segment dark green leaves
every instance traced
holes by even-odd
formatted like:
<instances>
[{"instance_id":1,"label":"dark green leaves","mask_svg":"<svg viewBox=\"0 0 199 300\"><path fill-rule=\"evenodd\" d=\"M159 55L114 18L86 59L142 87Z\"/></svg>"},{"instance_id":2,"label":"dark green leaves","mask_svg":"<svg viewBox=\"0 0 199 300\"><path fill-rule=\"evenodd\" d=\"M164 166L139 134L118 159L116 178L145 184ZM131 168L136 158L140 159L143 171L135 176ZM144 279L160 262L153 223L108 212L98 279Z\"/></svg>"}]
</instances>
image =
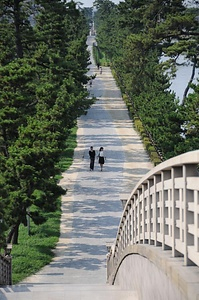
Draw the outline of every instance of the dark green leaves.
<instances>
[{"instance_id":1,"label":"dark green leaves","mask_svg":"<svg viewBox=\"0 0 199 300\"><path fill-rule=\"evenodd\" d=\"M0 191L1 210L0 215L4 215L4 224L11 229L7 240L17 243L18 228L20 223L27 224L27 214L37 224L44 222L43 213L56 210L57 204L57 198L65 192L57 183L56 176L59 172L56 166L65 148L65 142L71 129L74 125L78 116L88 108L89 104L87 99L88 95L83 86L88 80L86 75L89 55L87 51L86 41L88 28L85 17L76 7L76 3L56 0L52 1L36 1L34 6L29 2L20 0L6 1L1 0L0 5L0 51L0 145L1 163L0 168L1 180L0 185L4 186Z\"/></svg>"},{"instance_id":2,"label":"dark green leaves","mask_svg":"<svg viewBox=\"0 0 199 300\"><path fill-rule=\"evenodd\" d=\"M198 149L199 142L196 136L198 132L198 109L198 90L194 88L195 95L187 97L187 95L190 90L198 62L199 24L196 17L199 13L198 9L190 8L186 8L183 1L179 0L157 1L158 0L148 1L127 0L116 6L108 1L101 1L96 1L97 11L95 14L95 22L97 30L97 42L98 48L111 61L111 65L116 73L121 90L129 96L134 114L138 116L162 153L165 159L193 149ZM170 77L175 76L177 64L177 58L180 56L186 60L188 59L192 68L192 74L184 89L184 98L180 103L175 97L174 93L169 92L170 82ZM170 58L162 64L161 60L162 54Z\"/></svg>"}]
</instances>

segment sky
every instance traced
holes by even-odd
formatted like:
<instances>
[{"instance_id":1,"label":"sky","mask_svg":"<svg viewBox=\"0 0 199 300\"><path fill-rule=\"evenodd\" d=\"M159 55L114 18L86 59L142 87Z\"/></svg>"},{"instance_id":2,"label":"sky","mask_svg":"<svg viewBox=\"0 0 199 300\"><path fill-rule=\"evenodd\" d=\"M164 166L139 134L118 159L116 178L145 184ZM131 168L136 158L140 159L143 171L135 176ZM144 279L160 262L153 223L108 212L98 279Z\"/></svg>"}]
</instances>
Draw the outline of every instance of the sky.
<instances>
[{"instance_id":1,"label":"sky","mask_svg":"<svg viewBox=\"0 0 199 300\"><path fill-rule=\"evenodd\" d=\"M80 3L82 3L82 6L85 7L92 7L93 5L94 0L79 0ZM188 6L194 6L198 7L197 6L192 4L196 1L192 0L186 0L184 1L187 5L188 3ZM126 1L124 0L110 0L113 2L116 4L117 4L122 1Z\"/></svg>"},{"instance_id":2,"label":"sky","mask_svg":"<svg viewBox=\"0 0 199 300\"><path fill-rule=\"evenodd\" d=\"M92 0L80 0L79 3L80 1L83 5L81 6L86 7L92 7L93 6L93 2L95 1ZM123 0L110 0L114 3L117 4L121 1L125 1Z\"/></svg>"}]
</instances>

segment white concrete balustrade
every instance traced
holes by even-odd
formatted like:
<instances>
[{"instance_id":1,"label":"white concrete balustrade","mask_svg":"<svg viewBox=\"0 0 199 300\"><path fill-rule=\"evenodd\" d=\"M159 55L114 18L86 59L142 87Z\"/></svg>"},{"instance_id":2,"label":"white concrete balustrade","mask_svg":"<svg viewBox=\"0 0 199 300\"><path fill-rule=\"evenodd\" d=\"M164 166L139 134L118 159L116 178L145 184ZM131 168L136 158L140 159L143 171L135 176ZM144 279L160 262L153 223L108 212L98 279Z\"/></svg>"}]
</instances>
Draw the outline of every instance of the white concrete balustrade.
<instances>
[{"instance_id":1,"label":"white concrete balustrade","mask_svg":"<svg viewBox=\"0 0 199 300\"><path fill-rule=\"evenodd\" d=\"M114 271L121 262L121 258L124 257L125 249L130 245L141 244L157 246L162 248L162 250L171 250L172 257L183 256L184 266L193 265L199 266L199 171L198 167L199 161L199 150L183 154L168 160L160 164L154 168L143 177L133 190L126 203L120 223L115 243L110 249L107 261L107 276L113 276Z\"/></svg>"}]
</instances>

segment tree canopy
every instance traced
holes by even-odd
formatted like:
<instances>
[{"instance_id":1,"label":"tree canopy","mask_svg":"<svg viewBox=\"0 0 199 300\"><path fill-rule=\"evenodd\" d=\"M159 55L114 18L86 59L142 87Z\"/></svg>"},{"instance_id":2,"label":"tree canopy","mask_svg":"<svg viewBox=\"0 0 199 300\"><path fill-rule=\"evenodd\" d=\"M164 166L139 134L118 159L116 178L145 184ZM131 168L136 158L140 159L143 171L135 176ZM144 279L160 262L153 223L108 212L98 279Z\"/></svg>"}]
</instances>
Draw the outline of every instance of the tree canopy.
<instances>
[{"instance_id":1,"label":"tree canopy","mask_svg":"<svg viewBox=\"0 0 199 300\"><path fill-rule=\"evenodd\" d=\"M84 15L76 6L75 2L56 0L49 1L1 0L0 5L0 146L0 175L0 227L4 229L0 233L0 248L5 244L5 230L8 230L7 242L18 243L18 229L20 224L27 225L27 217L31 218L36 225L45 221L44 212L56 210L58 197L66 192L58 184L56 176L59 172L57 164L64 150L67 137L76 120L89 106L88 93L84 86L90 79L86 76L89 59L86 42L89 27Z\"/></svg>"},{"instance_id":2,"label":"tree canopy","mask_svg":"<svg viewBox=\"0 0 199 300\"><path fill-rule=\"evenodd\" d=\"M195 7L187 7L182 0L154 1L129 0L123 1L116 5L108 0L95 0L96 12L94 16L97 34L97 44L101 51L104 52L111 62L111 68L115 71L119 86L123 92L127 94L132 104L135 116L139 117L165 159L169 158L187 151L199 148L199 142L197 137L198 119L198 84L193 85L193 80L196 68L199 67L199 50L198 46L199 42L199 20L198 22L199 10ZM174 93L170 91L171 79L176 75L177 61L179 55L183 57L184 61L189 60L192 67L192 75L184 88L184 96L181 103ZM191 86L194 92L190 94ZM161 59L164 57L168 58L165 60Z\"/></svg>"}]
</instances>

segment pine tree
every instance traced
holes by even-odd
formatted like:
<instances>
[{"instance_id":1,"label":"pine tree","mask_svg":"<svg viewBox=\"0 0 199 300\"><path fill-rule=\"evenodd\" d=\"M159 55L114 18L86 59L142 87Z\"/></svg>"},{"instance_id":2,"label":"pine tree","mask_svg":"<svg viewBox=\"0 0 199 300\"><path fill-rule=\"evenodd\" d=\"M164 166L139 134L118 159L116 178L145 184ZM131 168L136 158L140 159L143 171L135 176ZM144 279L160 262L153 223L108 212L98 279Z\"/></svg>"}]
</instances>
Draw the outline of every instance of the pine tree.
<instances>
[{"instance_id":1,"label":"pine tree","mask_svg":"<svg viewBox=\"0 0 199 300\"><path fill-rule=\"evenodd\" d=\"M183 55L193 63L193 72L184 93L184 99L182 105L186 102L186 107L189 107L186 96L191 86L195 69L198 65L198 22L196 17L198 13L197 9L188 9L184 6L184 2L180 0L156 1L158 0L147 1L128 0L124 2L120 2L116 9L114 6L110 11L111 5L106 1L96 1L98 9L95 16L97 27L97 39L98 47L104 51L109 58L119 80L122 91L127 93L131 100L132 106L136 115L141 118L143 123L163 154L165 159L179 154L189 150L185 145L184 132L182 124L188 121L191 125L193 121L193 115L184 112L174 94L169 92L170 82L170 78L175 72L178 56ZM161 58L164 54L171 58L166 62L162 63ZM197 150L197 139L194 139L193 143ZM169 77L168 70L172 71ZM194 112L190 105L190 111ZM114 33L114 40L111 38ZM190 146L190 151L194 148ZM193 128L197 128L195 124ZM197 114L195 118L197 121ZM191 143L186 142L187 145Z\"/></svg>"},{"instance_id":2,"label":"pine tree","mask_svg":"<svg viewBox=\"0 0 199 300\"><path fill-rule=\"evenodd\" d=\"M2 54L0 64L0 106L1 110L0 119L0 138L2 163L0 167L2 176L0 183L5 187L0 193L0 200L2 200L2 213L6 212L5 217L5 223L10 229L7 242L18 243L19 224L27 225L27 215L37 224L45 221L44 212L56 210L58 197L66 192L58 184L55 177L58 172L56 165L62 154L69 131L76 122L76 118L88 108L89 103L87 99L88 94L83 85L89 80L86 75L89 55L87 51L86 40L87 28L86 21L73 2L69 3L62 1L35 1L33 6L31 1L2 1L0 23L2 23L3 32L12 38L10 42L11 47L7 47L6 42L2 41ZM78 29L75 24L79 24Z\"/></svg>"}]
</instances>

